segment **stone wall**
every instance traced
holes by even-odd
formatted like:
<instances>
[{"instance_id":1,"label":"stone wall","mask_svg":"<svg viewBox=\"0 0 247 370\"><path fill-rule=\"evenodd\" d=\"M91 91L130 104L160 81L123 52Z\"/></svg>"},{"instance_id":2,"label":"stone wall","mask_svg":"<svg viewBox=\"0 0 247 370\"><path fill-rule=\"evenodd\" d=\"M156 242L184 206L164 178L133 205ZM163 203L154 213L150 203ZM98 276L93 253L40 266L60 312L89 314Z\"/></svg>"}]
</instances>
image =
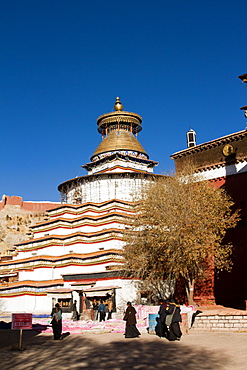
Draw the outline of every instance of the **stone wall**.
<instances>
[{"instance_id":1,"label":"stone wall","mask_svg":"<svg viewBox=\"0 0 247 370\"><path fill-rule=\"evenodd\" d=\"M194 323L192 328L189 330L198 331L198 330L205 331L209 331L242 332L247 332L247 312L246 315L210 315L205 315L201 314L197 316Z\"/></svg>"}]
</instances>

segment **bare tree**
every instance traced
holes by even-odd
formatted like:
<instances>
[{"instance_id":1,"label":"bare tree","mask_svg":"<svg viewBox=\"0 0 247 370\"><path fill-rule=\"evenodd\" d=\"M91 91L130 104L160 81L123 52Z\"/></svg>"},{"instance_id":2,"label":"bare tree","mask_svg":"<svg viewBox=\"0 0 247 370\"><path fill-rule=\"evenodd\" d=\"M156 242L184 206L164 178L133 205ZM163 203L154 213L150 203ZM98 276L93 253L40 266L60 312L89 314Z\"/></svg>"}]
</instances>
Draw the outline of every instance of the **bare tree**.
<instances>
[{"instance_id":1,"label":"bare tree","mask_svg":"<svg viewBox=\"0 0 247 370\"><path fill-rule=\"evenodd\" d=\"M235 227L239 218L238 213L232 211L233 202L223 189L218 189L211 183L194 176L189 165L182 174L153 179L153 183L146 187L141 195L141 199L136 206L135 217L130 220L125 235L126 246L123 251L124 263L124 268L131 276L145 280L156 286L161 296L160 281L171 284L179 278L184 278L189 305L193 303L194 286L197 280L203 278L210 265L219 270L231 270L231 261L232 245L223 245L222 241L227 229Z\"/></svg>"}]
</instances>

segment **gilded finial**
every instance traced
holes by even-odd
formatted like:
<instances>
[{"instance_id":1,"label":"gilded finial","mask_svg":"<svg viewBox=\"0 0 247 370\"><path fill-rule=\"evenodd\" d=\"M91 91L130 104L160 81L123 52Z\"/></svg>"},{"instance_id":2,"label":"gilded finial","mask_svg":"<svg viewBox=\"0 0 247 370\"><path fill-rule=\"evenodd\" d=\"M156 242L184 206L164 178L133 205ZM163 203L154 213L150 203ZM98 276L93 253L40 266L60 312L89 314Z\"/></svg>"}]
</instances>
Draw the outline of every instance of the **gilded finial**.
<instances>
[{"instance_id":1,"label":"gilded finial","mask_svg":"<svg viewBox=\"0 0 247 370\"><path fill-rule=\"evenodd\" d=\"M114 107L115 111L122 111L123 109L123 105L122 105L119 97L116 97L116 101Z\"/></svg>"}]
</instances>

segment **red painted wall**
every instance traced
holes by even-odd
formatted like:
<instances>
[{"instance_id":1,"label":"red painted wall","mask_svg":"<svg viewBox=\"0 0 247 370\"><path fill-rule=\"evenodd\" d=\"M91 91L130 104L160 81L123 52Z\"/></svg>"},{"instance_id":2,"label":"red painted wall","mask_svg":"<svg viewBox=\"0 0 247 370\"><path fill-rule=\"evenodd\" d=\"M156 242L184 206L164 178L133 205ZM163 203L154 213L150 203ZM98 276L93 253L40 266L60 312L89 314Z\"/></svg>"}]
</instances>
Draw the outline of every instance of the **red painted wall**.
<instances>
[{"instance_id":1,"label":"red painted wall","mask_svg":"<svg viewBox=\"0 0 247 370\"><path fill-rule=\"evenodd\" d=\"M45 212L46 210L54 208L60 205L60 203L59 202L55 203L49 202L26 202L22 200L22 197L16 196L7 196L5 194L0 202L0 211L7 205L11 205L18 206L21 208L31 212Z\"/></svg>"},{"instance_id":2,"label":"red painted wall","mask_svg":"<svg viewBox=\"0 0 247 370\"><path fill-rule=\"evenodd\" d=\"M234 209L239 209L241 218L237 226L233 229L228 230L224 239L224 243L233 243L233 252L232 257L233 267L231 273L222 272L215 276L215 295L216 303L231 307L242 309L246 309L245 301L247 298L247 225L246 217L247 209L247 172L239 173L219 180L215 180L216 184L225 189L232 198L235 203Z\"/></svg>"}]
</instances>

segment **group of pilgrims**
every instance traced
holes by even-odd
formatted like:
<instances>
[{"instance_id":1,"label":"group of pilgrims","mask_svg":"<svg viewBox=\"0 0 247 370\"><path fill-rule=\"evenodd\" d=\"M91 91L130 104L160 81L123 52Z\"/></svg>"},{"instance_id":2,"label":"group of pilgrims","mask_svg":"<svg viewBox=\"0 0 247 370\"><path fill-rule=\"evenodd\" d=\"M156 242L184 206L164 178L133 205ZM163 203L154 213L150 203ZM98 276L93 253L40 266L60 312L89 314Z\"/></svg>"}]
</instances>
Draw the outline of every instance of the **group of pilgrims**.
<instances>
[{"instance_id":1,"label":"group of pilgrims","mask_svg":"<svg viewBox=\"0 0 247 370\"><path fill-rule=\"evenodd\" d=\"M182 333L180 328L180 324L182 321L180 310L180 306L178 305L172 300L168 301L162 300L160 302L160 307L158 312L159 318L158 323L158 327L156 331L159 336L167 339L170 341L180 340ZM135 307L130 303L132 302L127 302L127 307L124 313L123 319L126 323L125 330L125 338L135 338L140 337L141 334L136 326L137 321L136 318L137 313ZM62 340L62 310L58 302L53 309L51 314L52 318L52 322L51 322L53 330L54 340ZM101 302L100 305L97 305L97 311L100 315L100 321L104 321L103 314L103 302ZM73 314L72 318L75 319L75 314L78 320L76 305L76 300L73 306ZM112 311L112 307L110 307L110 315ZM100 306L102 304L102 311Z\"/></svg>"},{"instance_id":2,"label":"group of pilgrims","mask_svg":"<svg viewBox=\"0 0 247 370\"><path fill-rule=\"evenodd\" d=\"M180 324L182 321L180 306L178 305L171 299L170 301L164 300L160 300L160 307L158 312L159 318L156 332L161 338L163 337L171 341L180 340L182 333L180 328ZM125 334L125 338L133 338L138 337L141 335L139 331L136 326L136 309L132 306L131 302L127 302L127 308L123 319L126 321Z\"/></svg>"},{"instance_id":3,"label":"group of pilgrims","mask_svg":"<svg viewBox=\"0 0 247 370\"><path fill-rule=\"evenodd\" d=\"M182 321L180 306L176 304L174 300L172 299L169 301L161 300L160 303L160 307L158 312L159 316L159 328L158 332L160 337L164 337L168 339L170 341L180 340L182 333L180 328L180 324Z\"/></svg>"}]
</instances>

